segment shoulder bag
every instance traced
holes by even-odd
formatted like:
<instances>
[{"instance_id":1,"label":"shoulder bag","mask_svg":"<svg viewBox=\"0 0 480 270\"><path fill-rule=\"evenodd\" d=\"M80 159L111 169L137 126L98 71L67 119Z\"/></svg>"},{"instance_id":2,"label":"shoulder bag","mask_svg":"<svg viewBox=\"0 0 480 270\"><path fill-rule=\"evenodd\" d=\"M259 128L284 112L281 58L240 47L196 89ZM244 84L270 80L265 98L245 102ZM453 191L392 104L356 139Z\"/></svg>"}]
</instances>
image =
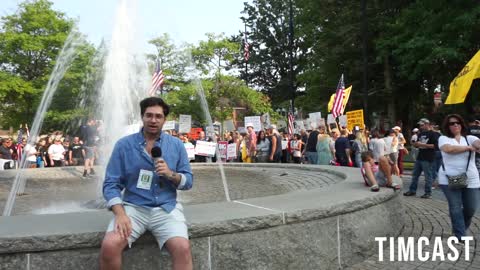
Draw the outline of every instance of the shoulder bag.
<instances>
[{"instance_id":1,"label":"shoulder bag","mask_svg":"<svg viewBox=\"0 0 480 270\"><path fill-rule=\"evenodd\" d=\"M472 152L470 150L467 163L467 167L465 172L461 174L452 176L448 175L446 175L446 176L448 180L448 187L451 189L460 189L465 188L468 186L467 182L468 178L467 173L469 165ZM442 159L442 168L445 172L445 168ZM469 145L467 137L465 137L467 144L468 145Z\"/></svg>"}]
</instances>

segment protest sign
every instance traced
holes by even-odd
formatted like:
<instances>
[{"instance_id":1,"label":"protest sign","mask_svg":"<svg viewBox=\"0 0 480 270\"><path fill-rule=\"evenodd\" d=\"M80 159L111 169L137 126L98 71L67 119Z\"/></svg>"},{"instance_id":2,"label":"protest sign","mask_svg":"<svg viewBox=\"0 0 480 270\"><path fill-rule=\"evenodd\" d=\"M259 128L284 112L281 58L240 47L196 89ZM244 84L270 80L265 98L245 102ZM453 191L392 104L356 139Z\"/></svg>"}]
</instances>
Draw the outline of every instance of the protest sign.
<instances>
[{"instance_id":1,"label":"protest sign","mask_svg":"<svg viewBox=\"0 0 480 270\"><path fill-rule=\"evenodd\" d=\"M336 121L332 114L328 114L327 117L327 124L336 124Z\"/></svg>"},{"instance_id":2,"label":"protest sign","mask_svg":"<svg viewBox=\"0 0 480 270\"><path fill-rule=\"evenodd\" d=\"M346 115L342 115L340 116L339 117L339 126L342 128L347 127L347 117Z\"/></svg>"},{"instance_id":3,"label":"protest sign","mask_svg":"<svg viewBox=\"0 0 480 270\"><path fill-rule=\"evenodd\" d=\"M234 131L235 129L234 123L233 120L226 120L223 122L224 130L225 131Z\"/></svg>"},{"instance_id":4,"label":"protest sign","mask_svg":"<svg viewBox=\"0 0 480 270\"><path fill-rule=\"evenodd\" d=\"M229 160L236 159L237 157L237 153L236 144L234 143L230 143L232 144L228 144L227 149L227 159Z\"/></svg>"},{"instance_id":5,"label":"protest sign","mask_svg":"<svg viewBox=\"0 0 480 270\"><path fill-rule=\"evenodd\" d=\"M171 121L166 121L162 129L163 130L174 130L175 128L175 121L173 120Z\"/></svg>"},{"instance_id":6,"label":"protest sign","mask_svg":"<svg viewBox=\"0 0 480 270\"><path fill-rule=\"evenodd\" d=\"M245 120L245 125L249 123L252 123L254 128L254 131L257 132L261 130L262 128L261 117L259 116L247 116L243 119Z\"/></svg>"},{"instance_id":7,"label":"protest sign","mask_svg":"<svg viewBox=\"0 0 480 270\"><path fill-rule=\"evenodd\" d=\"M207 156L214 157L217 145L217 144L213 142L201 141L197 141L196 144L195 150L195 154L201 156Z\"/></svg>"},{"instance_id":8,"label":"protest sign","mask_svg":"<svg viewBox=\"0 0 480 270\"><path fill-rule=\"evenodd\" d=\"M308 126L313 129L317 129L320 125L320 119L322 119L321 116L321 112L317 112L313 113L309 113L309 116L310 122Z\"/></svg>"},{"instance_id":9,"label":"protest sign","mask_svg":"<svg viewBox=\"0 0 480 270\"><path fill-rule=\"evenodd\" d=\"M179 115L179 133L189 133L191 129L191 115Z\"/></svg>"},{"instance_id":10,"label":"protest sign","mask_svg":"<svg viewBox=\"0 0 480 270\"><path fill-rule=\"evenodd\" d=\"M219 155L221 159L227 159L227 152L228 142L226 141L218 141L218 143Z\"/></svg>"},{"instance_id":11,"label":"protest sign","mask_svg":"<svg viewBox=\"0 0 480 270\"><path fill-rule=\"evenodd\" d=\"M347 126L349 130L353 130L354 126L358 126L363 129L364 125L364 122L363 109L359 109L361 110L358 110L346 112L347 118Z\"/></svg>"},{"instance_id":12,"label":"protest sign","mask_svg":"<svg viewBox=\"0 0 480 270\"><path fill-rule=\"evenodd\" d=\"M190 143L184 143L185 148L189 159L191 160L195 159L195 146L193 144L189 142Z\"/></svg>"}]
</instances>

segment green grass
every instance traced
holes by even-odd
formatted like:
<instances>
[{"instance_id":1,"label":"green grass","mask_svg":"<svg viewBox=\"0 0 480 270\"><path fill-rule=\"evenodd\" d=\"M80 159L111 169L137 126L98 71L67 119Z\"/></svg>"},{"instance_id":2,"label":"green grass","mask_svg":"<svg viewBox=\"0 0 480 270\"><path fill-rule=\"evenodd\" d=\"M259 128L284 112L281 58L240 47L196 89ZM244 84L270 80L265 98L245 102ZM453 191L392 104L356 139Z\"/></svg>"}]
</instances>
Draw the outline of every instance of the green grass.
<instances>
[{"instance_id":1,"label":"green grass","mask_svg":"<svg viewBox=\"0 0 480 270\"><path fill-rule=\"evenodd\" d=\"M409 170L413 170L414 164L413 162L404 162L403 167L404 165L404 169Z\"/></svg>"}]
</instances>

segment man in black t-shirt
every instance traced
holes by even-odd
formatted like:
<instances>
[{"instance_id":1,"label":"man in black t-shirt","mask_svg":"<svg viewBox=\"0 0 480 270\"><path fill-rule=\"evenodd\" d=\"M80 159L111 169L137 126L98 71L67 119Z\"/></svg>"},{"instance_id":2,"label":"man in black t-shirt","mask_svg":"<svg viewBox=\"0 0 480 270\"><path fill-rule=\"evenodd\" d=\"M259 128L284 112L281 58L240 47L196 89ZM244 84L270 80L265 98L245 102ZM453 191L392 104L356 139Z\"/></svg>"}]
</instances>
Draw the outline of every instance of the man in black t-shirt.
<instances>
[{"instance_id":1,"label":"man in black t-shirt","mask_svg":"<svg viewBox=\"0 0 480 270\"><path fill-rule=\"evenodd\" d=\"M335 157L337 162L342 166L352 166L351 153L351 146L350 142L348 138L348 132L346 129L342 129L340 137L335 141Z\"/></svg>"},{"instance_id":2,"label":"man in black t-shirt","mask_svg":"<svg viewBox=\"0 0 480 270\"><path fill-rule=\"evenodd\" d=\"M82 144L80 144L79 137L74 137L73 141L70 145L69 147L68 156L69 164L73 166L83 165L84 164L84 160L85 152Z\"/></svg>"},{"instance_id":3,"label":"man in black t-shirt","mask_svg":"<svg viewBox=\"0 0 480 270\"><path fill-rule=\"evenodd\" d=\"M423 170L425 177L426 182L425 185L425 194L420 197L423 198L431 198L432 185L433 181L434 173L433 173L435 161L435 148L438 147L438 139L440 134L436 132L431 129L430 121L426 118L422 118L418 123L421 132L418 136L418 141L413 145L420 150L419 151L414 167L412 175L412 181L410 186L409 191L404 193L404 196L415 196L417 188L419 178Z\"/></svg>"}]
</instances>

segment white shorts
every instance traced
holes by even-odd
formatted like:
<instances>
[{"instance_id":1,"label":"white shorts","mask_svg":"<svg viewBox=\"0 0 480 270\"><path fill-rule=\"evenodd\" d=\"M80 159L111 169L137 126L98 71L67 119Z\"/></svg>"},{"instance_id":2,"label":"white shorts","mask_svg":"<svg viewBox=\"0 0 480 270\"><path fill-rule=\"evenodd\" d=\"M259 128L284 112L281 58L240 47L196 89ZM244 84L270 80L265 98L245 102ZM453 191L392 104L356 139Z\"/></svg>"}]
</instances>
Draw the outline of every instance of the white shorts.
<instances>
[{"instance_id":1,"label":"white shorts","mask_svg":"<svg viewBox=\"0 0 480 270\"><path fill-rule=\"evenodd\" d=\"M161 250L166 241L174 237L180 237L188 239L188 230L185 217L183 213L183 206L179 203L177 203L175 209L168 213L163 209L159 207L155 208L148 208L136 206L129 204L124 204L126 214L130 217L132 225L132 232L128 239L129 246L148 230L154 235ZM111 221L106 232L114 231L115 218L111 220Z\"/></svg>"}]
</instances>

